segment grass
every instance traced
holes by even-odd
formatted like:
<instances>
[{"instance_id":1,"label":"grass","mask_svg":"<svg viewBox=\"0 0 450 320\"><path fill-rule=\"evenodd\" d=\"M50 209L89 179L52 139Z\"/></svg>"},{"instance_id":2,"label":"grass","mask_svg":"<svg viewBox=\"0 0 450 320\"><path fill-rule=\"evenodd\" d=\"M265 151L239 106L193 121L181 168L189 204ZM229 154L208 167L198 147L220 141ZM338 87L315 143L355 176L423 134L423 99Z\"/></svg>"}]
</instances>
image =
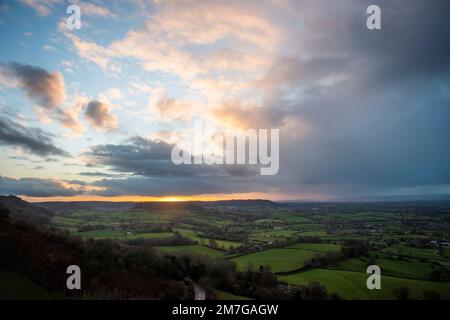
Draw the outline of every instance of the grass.
<instances>
[{"instance_id":1,"label":"grass","mask_svg":"<svg viewBox=\"0 0 450 320\"><path fill-rule=\"evenodd\" d=\"M235 295L230 293L219 290L216 290L215 293L218 300L252 300L254 299L242 296Z\"/></svg>"},{"instance_id":2,"label":"grass","mask_svg":"<svg viewBox=\"0 0 450 320\"><path fill-rule=\"evenodd\" d=\"M122 239L153 238L166 238L175 236L172 232L166 232L144 233L139 233L127 235L123 231L106 229L100 229L96 230L93 230L81 232L78 232L77 235L87 238L103 239L108 238Z\"/></svg>"},{"instance_id":3,"label":"grass","mask_svg":"<svg viewBox=\"0 0 450 320\"><path fill-rule=\"evenodd\" d=\"M326 231L324 230L311 230L309 231L305 231L298 234L298 236L311 237L323 237L328 235Z\"/></svg>"},{"instance_id":4,"label":"grass","mask_svg":"<svg viewBox=\"0 0 450 320\"><path fill-rule=\"evenodd\" d=\"M389 259L382 257L375 260L375 264L380 266L382 274L390 276L423 280L425 275L433 271L432 263L422 262L413 259L406 261L398 259ZM350 271L365 272L369 263L367 259L359 258L352 258L339 263L336 267L336 269Z\"/></svg>"},{"instance_id":5,"label":"grass","mask_svg":"<svg viewBox=\"0 0 450 320\"><path fill-rule=\"evenodd\" d=\"M293 275L279 277L280 280L293 285L306 285L313 281L317 281L326 286L329 292L335 292L345 299L377 299L381 300L386 299L396 299L392 291L399 286L405 286L409 288L411 298L418 299L422 299L423 292L432 290L438 292L443 299L450 299L450 283L441 283L418 280L413 280L387 276L382 276L381 281L381 290L367 290L366 283L368 277L367 273L349 271L318 269L317 269Z\"/></svg>"},{"instance_id":6,"label":"grass","mask_svg":"<svg viewBox=\"0 0 450 320\"><path fill-rule=\"evenodd\" d=\"M78 232L77 235L87 238L96 238L100 239L105 238L117 238L125 235L122 231L114 230L102 229L104 230L93 230L81 232Z\"/></svg>"},{"instance_id":7,"label":"grass","mask_svg":"<svg viewBox=\"0 0 450 320\"><path fill-rule=\"evenodd\" d=\"M181 246L156 246L152 247L154 248L158 251L166 253L184 253L195 254L213 256L223 256L223 252L218 250L213 249L202 245L185 245Z\"/></svg>"},{"instance_id":8,"label":"grass","mask_svg":"<svg viewBox=\"0 0 450 320\"><path fill-rule=\"evenodd\" d=\"M0 269L0 300L35 300L60 299L64 296L57 296L53 294L42 288L36 284L26 277L15 272L11 272L6 270Z\"/></svg>"},{"instance_id":9,"label":"grass","mask_svg":"<svg viewBox=\"0 0 450 320\"><path fill-rule=\"evenodd\" d=\"M209 240L211 239L201 237L193 230L176 228L174 230L179 232L183 237L191 239L195 241L198 241L199 244L209 245ZM242 245L241 243L236 241L222 240L215 240L219 248L223 247L227 250L231 247L237 248L238 247Z\"/></svg>"},{"instance_id":10,"label":"grass","mask_svg":"<svg viewBox=\"0 0 450 320\"><path fill-rule=\"evenodd\" d=\"M316 253L316 252L305 250L279 249L272 249L250 254L231 259L236 263L239 270L247 270L250 265L257 269L260 266L270 265L273 272L288 271L297 269L303 267L304 262L312 258Z\"/></svg>"},{"instance_id":11,"label":"grass","mask_svg":"<svg viewBox=\"0 0 450 320\"><path fill-rule=\"evenodd\" d=\"M278 239L288 238L295 237L297 233L297 231L289 230L265 230L267 231L263 231L252 233L249 238L255 240L270 241Z\"/></svg>"},{"instance_id":12,"label":"grass","mask_svg":"<svg viewBox=\"0 0 450 320\"><path fill-rule=\"evenodd\" d=\"M191 239L195 241L199 241L199 243L201 239L194 230L184 229L178 228L174 229L174 230L179 232L183 237Z\"/></svg>"},{"instance_id":13,"label":"grass","mask_svg":"<svg viewBox=\"0 0 450 320\"><path fill-rule=\"evenodd\" d=\"M341 250L342 246L338 244L318 243L304 243L300 244L297 244L286 247L286 248L297 249L307 250L319 252L323 253L326 252L338 252Z\"/></svg>"},{"instance_id":14,"label":"grass","mask_svg":"<svg viewBox=\"0 0 450 320\"><path fill-rule=\"evenodd\" d=\"M222 247L227 250L232 247L236 248L241 246L242 245L240 242L224 240L215 240L215 241L217 244L218 248L222 248ZM210 239L205 238L201 238L199 242L202 244L209 245L209 241Z\"/></svg>"},{"instance_id":15,"label":"grass","mask_svg":"<svg viewBox=\"0 0 450 320\"><path fill-rule=\"evenodd\" d=\"M402 255L431 260L440 261L450 261L445 257L439 256L437 253L437 249L418 248L410 247L401 244L397 244L385 249L385 252L388 252L393 254Z\"/></svg>"},{"instance_id":16,"label":"grass","mask_svg":"<svg viewBox=\"0 0 450 320\"><path fill-rule=\"evenodd\" d=\"M128 239L147 238L145 239L152 238L163 238L174 237L174 234L171 232L158 232L154 233L140 233L129 235L127 235L120 238L123 239Z\"/></svg>"}]
</instances>

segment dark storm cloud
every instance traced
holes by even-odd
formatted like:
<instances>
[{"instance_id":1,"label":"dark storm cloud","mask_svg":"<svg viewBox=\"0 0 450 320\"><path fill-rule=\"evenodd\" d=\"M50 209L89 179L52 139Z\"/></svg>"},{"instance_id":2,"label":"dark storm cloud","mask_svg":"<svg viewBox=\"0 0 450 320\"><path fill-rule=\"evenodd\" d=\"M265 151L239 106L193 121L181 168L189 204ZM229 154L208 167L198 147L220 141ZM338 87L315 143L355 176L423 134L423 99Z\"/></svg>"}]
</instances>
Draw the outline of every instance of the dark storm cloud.
<instances>
[{"instance_id":1,"label":"dark storm cloud","mask_svg":"<svg viewBox=\"0 0 450 320\"><path fill-rule=\"evenodd\" d=\"M281 128L280 175L273 178L273 186L286 186L300 194L347 195L385 194L397 190L407 191L436 186L435 190L447 190L450 183L450 47L450 21L448 17L450 1L428 1L404 1L327 1L323 2L305 1L296 2L302 23L301 40L296 55L281 57L257 84L269 92L266 102L279 111L283 118L272 123L273 128L284 121L292 121L298 125ZM382 15L382 30L370 31L365 26L367 16L365 10L369 4L380 4Z\"/></svg>"},{"instance_id":2,"label":"dark storm cloud","mask_svg":"<svg viewBox=\"0 0 450 320\"><path fill-rule=\"evenodd\" d=\"M113 170L118 172L149 176L170 175L185 176L193 174L190 170L184 166L177 166L172 163L170 158L171 152L173 146L162 141L157 141L149 140L139 137L135 137L130 139L123 144L110 144L93 146L87 154L94 164L108 166Z\"/></svg>"},{"instance_id":3,"label":"dark storm cloud","mask_svg":"<svg viewBox=\"0 0 450 320\"><path fill-rule=\"evenodd\" d=\"M53 180L42 179L34 178L26 178L16 179L0 176L0 194L24 195L25 196L40 197L63 196L72 196L77 195L82 193L82 191L71 188L67 188L61 183L57 181Z\"/></svg>"},{"instance_id":4,"label":"dark storm cloud","mask_svg":"<svg viewBox=\"0 0 450 320\"><path fill-rule=\"evenodd\" d=\"M221 193L254 192L260 189L266 189L270 184L261 184L258 174L260 170L253 170L255 166L231 165L176 165L172 163L171 156L173 145L162 141L157 141L138 137L134 137L119 145L110 144L94 146L86 155L96 164L117 172L116 176L123 175L118 179L105 179L94 182L93 186L105 188L101 191L94 191L98 195L111 196L124 194L129 195L151 195L156 196L173 194L188 195L207 193ZM95 173L83 173L83 175L113 177L114 174Z\"/></svg>"},{"instance_id":5,"label":"dark storm cloud","mask_svg":"<svg viewBox=\"0 0 450 320\"><path fill-rule=\"evenodd\" d=\"M123 175L119 174L116 174L100 172L79 172L81 173L77 173L82 176L93 177L120 177Z\"/></svg>"},{"instance_id":6,"label":"dark storm cloud","mask_svg":"<svg viewBox=\"0 0 450 320\"><path fill-rule=\"evenodd\" d=\"M41 156L57 155L60 156L68 156L67 152L55 146L54 146L51 135L38 128L27 128L6 118L0 117L0 144L5 145L23 147L31 153Z\"/></svg>"},{"instance_id":7,"label":"dark storm cloud","mask_svg":"<svg viewBox=\"0 0 450 320\"><path fill-rule=\"evenodd\" d=\"M257 192L270 191L272 187L266 177L259 176L255 179L247 179L246 177L232 176L221 178L216 178L201 176L178 177L174 176L159 176L151 177L136 176L123 179L106 179L94 182L93 186L105 188L100 191L95 191L95 194L105 196L128 195L145 195L149 196L182 195L211 194L227 193Z\"/></svg>"},{"instance_id":8,"label":"dark storm cloud","mask_svg":"<svg viewBox=\"0 0 450 320\"><path fill-rule=\"evenodd\" d=\"M105 196L126 195L145 195L156 196L171 195L175 194L180 195L190 195L208 193L237 192L237 191L223 183L212 179L193 177L185 177L181 179L178 177L133 177L125 179L106 179L94 183L95 186L106 188L104 191L98 191L97 194Z\"/></svg>"},{"instance_id":9,"label":"dark storm cloud","mask_svg":"<svg viewBox=\"0 0 450 320\"><path fill-rule=\"evenodd\" d=\"M306 196L321 195L327 197L384 195L432 190L436 192L448 192L450 181L450 47L450 21L448 17L450 2L441 0L431 2L419 1L320 1L300 0L294 2L296 23L301 23L298 38L292 38L291 54L281 55L265 75L257 83L264 95L264 105L258 109L243 108L240 104L229 104L216 110L217 119L231 119L244 127L280 128L280 170L278 175L270 177L248 176L234 169L234 174L227 174L227 169L213 167L206 172L196 166L176 167L169 162L171 145L154 145L154 141L136 140L126 144L98 146L91 151L97 162L115 170L140 176L123 179L104 179L95 184L105 187L104 194L187 194L241 192L290 192ZM369 4L380 4L382 15L382 30L372 32L366 28L366 9Z\"/></svg>"},{"instance_id":10,"label":"dark storm cloud","mask_svg":"<svg viewBox=\"0 0 450 320\"><path fill-rule=\"evenodd\" d=\"M17 81L17 85L24 90L30 100L34 101L42 107L52 109L62 104L65 99L65 87L62 75L58 72L51 73L44 69L39 67L13 62L5 65L1 65L2 72L11 83Z\"/></svg>"},{"instance_id":11,"label":"dark storm cloud","mask_svg":"<svg viewBox=\"0 0 450 320\"><path fill-rule=\"evenodd\" d=\"M373 66L371 82L377 80L381 83L389 85L392 81L406 81L414 77L423 78L449 74L450 68L450 23L448 19L448 12L450 12L450 2L445 0L427 1L413 0L406 3L401 1L377 1L382 11L382 31L374 32L365 28L357 28L362 23L356 17L349 26L349 44L357 55L370 59ZM371 1L366 1L367 6ZM365 5L360 2L360 6Z\"/></svg>"},{"instance_id":12,"label":"dark storm cloud","mask_svg":"<svg viewBox=\"0 0 450 320\"><path fill-rule=\"evenodd\" d=\"M251 167L233 166L187 165L183 164L179 165L175 165L171 159L171 152L174 145L161 141L147 139L140 137L134 137L121 144L110 144L93 146L90 151L86 154L94 164L106 166L113 170L118 172L144 176L168 176L185 177L194 176L217 177L231 175L245 175L252 174Z\"/></svg>"}]
</instances>

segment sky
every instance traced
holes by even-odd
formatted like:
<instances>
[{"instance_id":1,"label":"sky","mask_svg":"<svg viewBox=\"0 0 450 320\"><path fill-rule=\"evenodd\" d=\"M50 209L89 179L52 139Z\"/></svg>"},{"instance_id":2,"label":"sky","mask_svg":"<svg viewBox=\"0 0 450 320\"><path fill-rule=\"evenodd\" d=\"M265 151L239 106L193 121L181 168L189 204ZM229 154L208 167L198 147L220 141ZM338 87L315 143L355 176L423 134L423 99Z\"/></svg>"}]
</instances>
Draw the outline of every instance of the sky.
<instances>
[{"instance_id":1,"label":"sky","mask_svg":"<svg viewBox=\"0 0 450 320\"><path fill-rule=\"evenodd\" d=\"M156 0L76 1L54 0L0 0L0 194L14 194L31 201L70 200L109 200L113 201L242 199L307 200L369 199L373 197L420 196L450 196L450 2L446 0L421 1L309 0L222 1ZM262 176L252 165L175 165L171 160L172 147L187 137L196 120L219 129L280 129L279 171L276 175ZM366 26L367 6L377 4L381 10L381 30L369 30ZM81 9L81 29L68 29L66 8L73 3Z\"/></svg>"}]
</instances>

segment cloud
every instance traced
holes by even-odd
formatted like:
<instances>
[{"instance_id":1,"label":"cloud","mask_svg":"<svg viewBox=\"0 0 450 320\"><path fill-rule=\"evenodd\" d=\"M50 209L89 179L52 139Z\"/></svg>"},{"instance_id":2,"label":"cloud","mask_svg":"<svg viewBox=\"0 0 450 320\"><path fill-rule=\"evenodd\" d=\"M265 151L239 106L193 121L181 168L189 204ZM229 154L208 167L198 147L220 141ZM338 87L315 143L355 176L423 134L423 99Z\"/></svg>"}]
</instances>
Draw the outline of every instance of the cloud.
<instances>
[{"instance_id":1,"label":"cloud","mask_svg":"<svg viewBox=\"0 0 450 320\"><path fill-rule=\"evenodd\" d=\"M171 158L171 151L174 146L163 141L148 140L141 137L134 137L126 141L122 144L110 144L93 146L90 151L86 154L92 163L109 167L114 171L136 175L157 176L165 175L186 176L195 174L195 168L187 166L177 166L172 163Z\"/></svg>"},{"instance_id":2,"label":"cloud","mask_svg":"<svg viewBox=\"0 0 450 320\"><path fill-rule=\"evenodd\" d=\"M116 60L120 57L115 50L109 47L105 47L93 42L82 39L73 33L69 32L64 24L60 24L59 28L66 36L66 37L70 39L78 55L98 65L101 69L109 74L114 75L120 73L122 69L122 64Z\"/></svg>"},{"instance_id":3,"label":"cloud","mask_svg":"<svg viewBox=\"0 0 450 320\"><path fill-rule=\"evenodd\" d=\"M382 30L373 32L366 29L364 13L369 1L347 1L345 5L330 1L320 5L310 1L294 2L296 17L302 23L297 45L290 48L292 54L281 55L256 85L264 98L263 106L280 114L284 121L294 119L307 126L302 135L296 136L289 133L301 130L301 126L292 127L290 131L281 130L280 145L280 176L275 178L271 185L280 185L280 177L288 188L299 194L316 193L335 197L352 195L363 196L434 189L445 192L450 184L450 144L446 137L450 136L450 127L445 119L450 118L450 67L450 54L448 20L441 13L449 8L449 2L438 1L431 7L420 1L410 1L407 6L398 2L379 2L382 9ZM232 107L221 111L218 116L237 118L250 121L263 115L255 110L247 120L244 114Z\"/></svg>"},{"instance_id":4,"label":"cloud","mask_svg":"<svg viewBox=\"0 0 450 320\"><path fill-rule=\"evenodd\" d=\"M266 128L271 129L279 128L282 124L283 119L287 116L286 112L273 108L252 106L254 105L246 106L242 105L239 101L230 101L225 103L221 106L212 110L212 115L226 128L234 128L247 129L251 128L256 129L262 129Z\"/></svg>"},{"instance_id":5,"label":"cloud","mask_svg":"<svg viewBox=\"0 0 450 320\"><path fill-rule=\"evenodd\" d=\"M263 75L273 56L274 52L283 40L283 31L262 13L266 9L273 8L270 4L239 2L215 3L200 1L173 2L161 2L155 7L153 12L140 27L128 31L125 37L105 45L83 39L60 24L60 29L71 42L78 55L96 64L109 75L120 73L122 69L122 61L134 60L147 71L168 73L175 76L192 90L196 90L209 99L219 99L224 96L237 94L247 81L254 81ZM236 28L236 24L244 27Z\"/></svg>"},{"instance_id":6,"label":"cloud","mask_svg":"<svg viewBox=\"0 0 450 320\"><path fill-rule=\"evenodd\" d=\"M221 180L202 177L188 177L181 179L178 177L168 176L170 177L144 177L139 176L123 179L106 179L94 182L94 185L104 189L94 193L97 195L107 196L126 195L139 195L156 196L179 195L192 195L207 194L230 193L250 192L259 189L268 189L268 186L257 186L256 183L252 183L247 180L235 177L234 181L219 181Z\"/></svg>"},{"instance_id":7,"label":"cloud","mask_svg":"<svg viewBox=\"0 0 450 320\"><path fill-rule=\"evenodd\" d=\"M110 108L107 104L94 100L88 103L85 110L85 119L95 128L99 130L103 130L110 131L118 128L118 121L116 117L110 113Z\"/></svg>"},{"instance_id":8,"label":"cloud","mask_svg":"<svg viewBox=\"0 0 450 320\"><path fill-rule=\"evenodd\" d=\"M106 7L87 2L76 1L75 4L76 4L80 6L81 14L84 15L89 16L104 17L102 18L109 17L116 17L116 14L113 13Z\"/></svg>"},{"instance_id":9,"label":"cloud","mask_svg":"<svg viewBox=\"0 0 450 320\"><path fill-rule=\"evenodd\" d=\"M10 81L15 81L17 86L24 90L30 100L34 101L40 106L49 109L53 109L59 106L64 102L66 97L64 80L62 75L58 72L51 73L42 68L34 66L21 64L13 62L6 65L2 65L2 72Z\"/></svg>"},{"instance_id":10,"label":"cloud","mask_svg":"<svg viewBox=\"0 0 450 320\"><path fill-rule=\"evenodd\" d=\"M193 165L185 164L175 165L172 161L171 154L174 144L159 140L146 139L138 136L125 140L122 144L108 144L92 146L89 151L85 154L91 163L101 166L105 166L114 171L122 173L149 177L164 176L185 177L194 176L213 179L216 178L236 175L237 176L246 176L259 174L259 171L255 171L253 166L223 165Z\"/></svg>"},{"instance_id":11,"label":"cloud","mask_svg":"<svg viewBox=\"0 0 450 320\"><path fill-rule=\"evenodd\" d=\"M67 152L55 146L54 145L50 134L38 128L27 128L6 118L0 118L0 144L5 145L21 147L27 150L31 153L41 156L57 155L60 156L68 156Z\"/></svg>"},{"instance_id":12,"label":"cloud","mask_svg":"<svg viewBox=\"0 0 450 320\"><path fill-rule=\"evenodd\" d=\"M73 108L67 111L59 110L58 110L54 113L57 119L63 127L67 128L72 130L78 135L84 132L85 130L84 126L78 121L78 110L77 110Z\"/></svg>"},{"instance_id":13,"label":"cloud","mask_svg":"<svg viewBox=\"0 0 450 320\"><path fill-rule=\"evenodd\" d=\"M100 172L96 171L98 172L83 172L77 173L82 176L93 177L110 177L108 178L115 177L121 177L124 175L111 173Z\"/></svg>"},{"instance_id":14,"label":"cloud","mask_svg":"<svg viewBox=\"0 0 450 320\"><path fill-rule=\"evenodd\" d=\"M56 4L61 3L61 0L20 0L20 2L34 9L38 15L43 16L48 16L52 11L52 7Z\"/></svg>"},{"instance_id":15,"label":"cloud","mask_svg":"<svg viewBox=\"0 0 450 320\"><path fill-rule=\"evenodd\" d=\"M34 109L40 121L47 123L51 123L53 119L57 121L64 127L70 129L79 134L83 132L84 128L78 120L78 113L80 109L79 97L75 95L73 105L69 110L64 110L62 106L66 99L65 85L63 77L60 72L50 72L40 67L16 63L16 61L5 65L1 65L0 74L0 83L7 87L18 87L22 89L30 100L38 104Z\"/></svg>"},{"instance_id":16,"label":"cloud","mask_svg":"<svg viewBox=\"0 0 450 320\"><path fill-rule=\"evenodd\" d=\"M120 143L93 145L86 155L93 166L127 176L120 179L106 179L96 182L105 194L133 193L138 194L202 193L251 191L292 192L298 195L325 196L370 195L431 190L447 192L450 184L450 125L450 41L449 19L442 13L450 11L450 2L437 0L431 5L419 0L411 0L407 4L397 1L377 1L382 10L382 30L372 32L366 28L366 9L370 0L317 1L311 0L260 2L231 0L226 2L188 1L162 1L145 11L142 25L130 29L123 37L107 42L97 43L81 34L64 30L65 35L79 56L99 66L109 76L121 72L122 63L150 73L152 87L142 85L136 77L129 79L135 89L150 95L150 106L157 116L151 119L170 121L197 118L195 112L202 111L202 118L217 122L220 127L263 128L280 128L280 170L277 176L262 178L238 167L198 166L175 167L170 160L171 143L136 137ZM111 101L97 94L96 101L86 100L80 110L87 112L89 101L98 103L93 113L85 118L93 125L103 129L105 123L114 123L110 117ZM159 95L151 88L164 86L172 92ZM186 124L178 121L160 129L172 129ZM122 98L120 92L111 92L105 96ZM3 85L10 80L0 76Z\"/></svg>"},{"instance_id":17,"label":"cloud","mask_svg":"<svg viewBox=\"0 0 450 320\"><path fill-rule=\"evenodd\" d=\"M36 197L66 196L71 196L78 195L83 193L83 191L68 187L67 187L61 182L56 180L50 179L29 178L25 178L17 179L1 176L0 177L0 194L7 194Z\"/></svg>"},{"instance_id":18,"label":"cloud","mask_svg":"<svg viewBox=\"0 0 450 320\"><path fill-rule=\"evenodd\" d=\"M153 94L149 100L149 107L150 111L155 113L160 120L169 121L176 121L187 122L191 120L196 111L199 111L194 102L186 101L181 101L170 97L162 90L154 90Z\"/></svg>"},{"instance_id":19,"label":"cloud","mask_svg":"<svg viewBox=\"0 0 450 320\"><path fill-rule=\"evenodd\" d=\"M179 194L188 195L208 193L216 193L251 192L257 190L267 190L274 187L265 182L269 181L264 177L259 175L259 169L254 166L236 165L176 165L172 163L171 152L174 145L160 140L153 140L140 137L133 137L120 144L108 144L93 146L84 156L91 163L117 173L113 174L105 174L100 172L88 173L82 173L85 175L112 178L114 174L116 179L104 179L92 182L92 186L100 188L93 194L106 196L123 195L162 195Z\"/></svg>"}]
</instances>

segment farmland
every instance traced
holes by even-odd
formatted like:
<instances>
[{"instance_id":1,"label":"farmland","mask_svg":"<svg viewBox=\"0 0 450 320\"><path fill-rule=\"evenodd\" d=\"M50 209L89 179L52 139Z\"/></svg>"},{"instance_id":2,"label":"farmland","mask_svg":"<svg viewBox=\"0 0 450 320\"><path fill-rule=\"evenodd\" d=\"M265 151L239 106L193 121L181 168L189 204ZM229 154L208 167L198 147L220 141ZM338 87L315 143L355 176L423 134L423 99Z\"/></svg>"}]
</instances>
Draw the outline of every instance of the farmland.
<instances>
[{"instance_id":1,"label":"farmland","mask_svg":"<svg viewBox=\"0 0 450 320\"><path fill-rule=\"evenodd\" d=\"M450 205L446 203L297 203L277 204L260 200L249 204L244 201L217 203L212 202L162 203L146 203L122 205L116 210L98 209L95 203L83 208L58 210L58 204L41 204L53 209L56 213L52 219L54 225L84 239L113 239L129 245L146 246L164 255L198 255L223 259L233 263L239 272L263 270L277 274L280 285L291 291L314 282L324 285L329 293L337 293L342 299L396 299L395 288L407 288L409 298L420 299L431 292L442 299L450 299L450 248L448 244L450 237ZM382 290L367 290L367 267L374 264L380 266L382 277ZM218 290L218 298L232 298L233 294Z\"/></svg>"},{"instance_id":2,"label":"farmland","mask_svg":"<svg viewBox=\"0 0 450 320\"><path fill-rule=\"evenodd\" d=\"M438 283L419 280L414 280L395 277L385 276L382 279L381 290L367 290L366 284L367 274L360 272L316 269L309 271L293 275L281 277L281 280L294 285L306 285L312 281L319 281L326 286L329 291L339 293L343 298L350 299L395 299L393 292L396 287L404 286L410 289L411 293L411 298L416 299L421 299L424 293L431 290L438 292L443 299L450 299L450 283Z\"/></svg>"},{"instance_id":3,"label":"farmland","mask_svg":"<svg viewBox=\"0 0 450 320\"><path fill-rule=\"evenodd\" d=\"M303 267L304 262L312 258L315 253L311 251L307 250L283 249L270 249L264 251L241 256L237 258L231 259L236 263L239 270L244 270L261 266L269 265L272 271L276 272L294 270Z\"/></svg>"}]
</instances>

